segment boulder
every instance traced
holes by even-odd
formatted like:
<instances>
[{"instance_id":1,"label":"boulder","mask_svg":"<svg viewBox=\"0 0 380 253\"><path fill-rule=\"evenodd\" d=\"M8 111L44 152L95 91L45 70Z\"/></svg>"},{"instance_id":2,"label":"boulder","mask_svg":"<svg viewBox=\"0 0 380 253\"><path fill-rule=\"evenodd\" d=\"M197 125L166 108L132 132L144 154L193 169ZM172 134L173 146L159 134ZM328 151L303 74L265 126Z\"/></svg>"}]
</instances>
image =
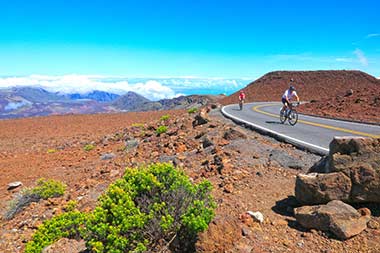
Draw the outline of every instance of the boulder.
<instances>
[{"instance_id":1,"label":"boulder","mask_svg":"<svg viewBox=\"0 0 380 253\"><path fill-rule=\"evenodd\" d=\"M224 132L223 137L224 139L229 140L243 139L247 139L247 136L243 133L239 131L232 128L229 128Z\"/></svg>"},{"instance_id":2,"label":"boulder","mask_svg":"<svg viewBox=\"0 0 380 253\"><path fill-rule=\"evenodd\" d=\"M311 206L304 206L295 209L295 215L297 222L307 229L314 229L332 232L339 240L346 240L362 232L367 227L367 223L370 219L370 212L365 212L362 214L355 209L353 207L338 200L334 200L325 205Z\"/></svg>"},{"instance_id":3,"label":"boulder","mask_svg":"<svg viewBox=\"0 0 380 253\"><path fill-rule=\"evenodd\" d=\"M202 116L199 114L197 115L196 115L193 122L192 121L192 126L195 127L201 125L206 124L210 121L204 116Z\"/></svg>"},{"instance_id":4,"label":"boulder","mask_svg":"<svg viewBox=\"0 0 380 253\"><path fill-rule=\"evenodd\" d=\"M304 204L324 204L331 200L338 199L348 203L354 203L373 202L380 203L380 138L375 139L363 137L335 137L330 144L330 152L328 156L322 159L311 168L308 172L319 172L315 174L300 175L297 177L295 193L297 200Z\"/></svg>"},{"instance_id":5,"label":"boulder","mask_svg":"<svg viewBox=\"0 0 380 253\"><path fill-rule=\"evenodd\" d=\"M350 194L352 186L350 178L343 173L331 173L325 174L311 173L309 174L299 174L296 179L295 195L298 201L302 204L307 204L311 205L316 204L327 203L332 200L337 200L350 201Z\"/></svg>"},{"instance_id":6,"label":"boulder","mask_svg":"<svg viewBox=\"0 0 380 253\"><path fill-rule=\"evenodd\" d=\"M45 247L42 251L42 253L63 253L61 252L70 253L78 253L82 252L86 250L85 242L83 240L79 241L71 239L63 238L49 246Z\"/></svg>"}]
</instances>

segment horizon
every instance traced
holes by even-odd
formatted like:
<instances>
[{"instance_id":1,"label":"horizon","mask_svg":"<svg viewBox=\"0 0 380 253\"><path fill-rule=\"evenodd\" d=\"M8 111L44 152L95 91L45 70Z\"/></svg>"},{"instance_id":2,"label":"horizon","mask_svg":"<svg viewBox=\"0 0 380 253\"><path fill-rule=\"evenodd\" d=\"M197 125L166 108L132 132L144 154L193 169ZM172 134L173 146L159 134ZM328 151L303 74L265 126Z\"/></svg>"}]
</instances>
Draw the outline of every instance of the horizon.
<instances>
[{"instance_id":1,"label":"horizon","mask_svg":"<svg viewBox=\"0 0 380 253\"><path fill-rule=\"evenodd\" d=\"M225 89L242 88L243 84L238 80L246 80L245 85L272 71L359 70L380 78L380 22L377 11L380 4L367 0L361 1L359 5L354 0L346 1L343 5L338 1L330 1L324 0L313 3L298 0L287 3L272 0L268 2L240 0L232 2L226 0L218 1L217 5L212 0L186 2L171 0L159 2L153 0L131 1L106 1L102 0L77 2L72 0L47 1L39 0L31 2L20 0L0 4L3 13L0 17L0 22L3 26L0 35L0 87L5 86L4 79L19 78L27 83L36 76L54 78L79 77L68 85L72 88L83 80L91 86L91 78L145 79L145 81L162 79L207 80L234 80L239 83ZM174 90L169 86L161 83L151 88L169 92L168 97L181 93L180 89ZM209 83L203 81L203 86L199 84L196 88L207 90ZM94 82L95 87L100 83Z\"/></svg>"}]
</instances>

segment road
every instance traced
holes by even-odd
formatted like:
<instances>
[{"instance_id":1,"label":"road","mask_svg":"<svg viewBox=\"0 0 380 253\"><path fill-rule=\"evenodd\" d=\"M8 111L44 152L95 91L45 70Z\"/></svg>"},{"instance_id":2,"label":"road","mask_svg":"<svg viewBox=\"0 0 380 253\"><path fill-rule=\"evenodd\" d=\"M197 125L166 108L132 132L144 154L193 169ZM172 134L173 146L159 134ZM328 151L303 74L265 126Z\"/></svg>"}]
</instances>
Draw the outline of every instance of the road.
<instances>
[{"instance_id":1,"label":"road","mask_svg":"<svg viewBox=\"0 0 380 253\"><path fill-rule=\"evenodd\" d=\"M279 114L282 104L274 102L263 102L259 103L249 103L245 104L241 112L237 104L224 106L221 111L225 116L251 127L257 130L302 148L304 148L316 153L325 154L329 153L329 144L334 136L358 136L380 138L380 126L337 120L328 119L303 115L299 115L298 123L294 126L289 125L289 123L281 124L279 118Z\"/></svg>"}]
</instances>

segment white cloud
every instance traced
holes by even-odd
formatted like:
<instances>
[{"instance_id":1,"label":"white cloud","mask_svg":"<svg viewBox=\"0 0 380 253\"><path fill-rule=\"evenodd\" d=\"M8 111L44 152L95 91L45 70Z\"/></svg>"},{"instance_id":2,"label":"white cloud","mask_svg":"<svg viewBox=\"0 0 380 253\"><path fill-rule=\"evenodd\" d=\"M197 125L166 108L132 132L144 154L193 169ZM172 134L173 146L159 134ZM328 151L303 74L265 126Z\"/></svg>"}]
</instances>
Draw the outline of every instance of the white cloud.
<instances>
[{"instance_id":1,"label":"white cloud","mask_svg":"<svg viewBox=\"0 0 380 253\"><path fill-rule=\"evenodd\" d=\"M157 100L167 98L171 98L186 94L188 95L202 91L204 94L211 90L223 92L226 90L233 91L247 85L247 80L235 79L205 78L187 77L165 78L138 78L112 77L92 75L83 75L71 74L69 75L56 76L40 75L34 75L19 77L0 77L0 88L4 88L18 86L34 86L41 87L51 92L68 93L79 93L84 94L96 90L111 92L119 94L123 94L129 91L136 92L152 100Z\"/></svg>"},{"instance_id":2,"label":"white cloud","mask_svg":"<svg viewBox=\"0 0 380 253\"><path fill-rule=\"evenodd\" d=\"M364 66L368 66L368 60L365 56L363 51L359 49L357 49L353 52L357 57L358 61Z\"/></svg>"},{"instance_id":3,"label":"white cloud","mask_svg":"<svg viewBox=\"0 0 380 253\"><path fill-rule=\"evenodd\" d=\"M346 58L342 57L344 58L336 58L335 60L338 62L345 62L349 63L353 62L353 59L351 58Z\"/></svg>"},{"instance_id":4,"label":"white cloud","mask_svg":"<svg viewBox=\"0 0 380 253\"><path fill-rule=\"evenodd\" d=\"M369 34L365 37L368 38L380 37L380 34L378 33L372 33L374 34Z\"/></svg>"}]
</instances>

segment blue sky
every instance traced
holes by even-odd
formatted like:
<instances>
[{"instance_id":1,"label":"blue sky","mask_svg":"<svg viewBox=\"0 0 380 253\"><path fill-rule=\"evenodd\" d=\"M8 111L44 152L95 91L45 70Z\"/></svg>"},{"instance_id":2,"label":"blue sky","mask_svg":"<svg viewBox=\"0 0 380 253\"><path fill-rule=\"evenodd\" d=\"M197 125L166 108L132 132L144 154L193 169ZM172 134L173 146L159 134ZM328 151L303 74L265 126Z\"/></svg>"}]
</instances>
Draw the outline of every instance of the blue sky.
<instances>
[{"instance_id":1,"label":"blue sky","mask_svg":"<svg viewBox=\"0 0 380 253\"><path fill-rule=\"evenodd\" d=\"M2 0L0 4L0 76L25 76L34 74L47 75L65 75L69 74L141 77L182 76L235 78L248 78L255 79L270 71L279 70L358 69L380 77L380 20L379 16L380 2L372 0L348 1L329 0L310 1L302 0L282 1L268 0L264 1L246 0L141 0L107 1L51 0L47 1L35 0Z\"/></svg>"}]
</instances>

